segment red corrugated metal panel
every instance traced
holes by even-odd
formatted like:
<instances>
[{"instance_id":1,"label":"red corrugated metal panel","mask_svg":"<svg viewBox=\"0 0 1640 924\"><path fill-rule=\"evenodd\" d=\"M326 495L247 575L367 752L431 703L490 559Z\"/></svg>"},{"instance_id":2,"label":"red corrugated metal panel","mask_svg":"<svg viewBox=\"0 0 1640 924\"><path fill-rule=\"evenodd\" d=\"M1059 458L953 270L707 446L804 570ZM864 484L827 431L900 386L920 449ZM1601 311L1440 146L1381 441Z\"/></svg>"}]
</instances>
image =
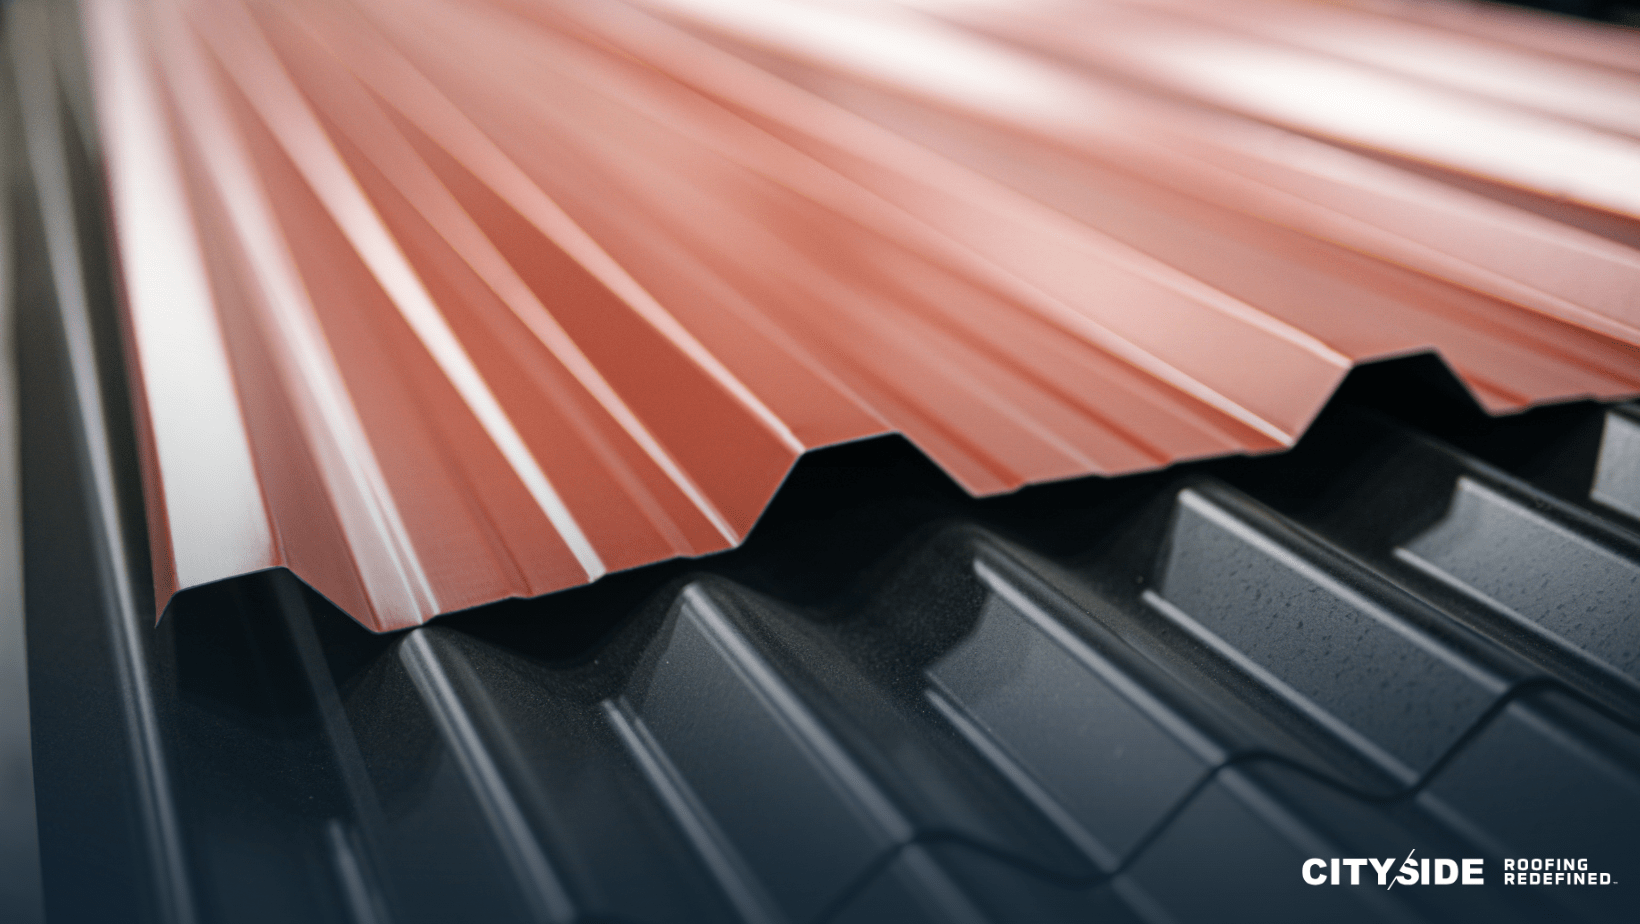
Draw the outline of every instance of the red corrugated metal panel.
<instances>
[{"instance_id":1,"label":"red corrugated metal panel","mask_svg":"<svg viewBox=\"0 0 1640 924\"><path fill-rule=\"evenodd\" d=\"M1489 410L1640 391L1640 41L1631 33L1480 13L1467 7L1274 0L986 3L675 0L593 5L541 0L85 1L146 441L145 468L158 594L267 567L287 566L378 631L507 596L544 594L623 568L737 544L804 449L901 431L971 491L989 494L1048 479L1138 471L1185 459L1290 446L1355 362L1437 349Z\"/></svg>"}]
</instances>

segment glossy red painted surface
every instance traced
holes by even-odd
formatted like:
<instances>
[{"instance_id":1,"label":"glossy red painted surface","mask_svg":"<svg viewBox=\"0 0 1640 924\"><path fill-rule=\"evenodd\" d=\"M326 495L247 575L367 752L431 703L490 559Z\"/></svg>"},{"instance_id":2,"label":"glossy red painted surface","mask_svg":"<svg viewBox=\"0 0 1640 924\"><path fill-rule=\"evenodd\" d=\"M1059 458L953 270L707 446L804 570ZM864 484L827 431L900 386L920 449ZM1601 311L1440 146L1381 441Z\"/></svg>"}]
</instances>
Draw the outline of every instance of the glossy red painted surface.
<instances>
[{"instance_id":1,"label":"glossy red painted surface","mask_svg":"<svg viewBox=\"0 0 1640 924\"><path fill-rule=\"evenodd\" d=\"M1454 4L1272 0L981 3L674 0L592 4L538 0L155 0L85 0L144 432L145 479L160 606L178 589L268 567L289 567L368 626L384 631L503 597L542 594L645 563L726 549L744 538L802 451L898 430L977 495L1053 479L1134 472L1193 458L1280 449L1295 442L1354 363L1437 349L1488 410L1640 392L1640 43L1636 34Z\"/></svg>"}]
</instances>

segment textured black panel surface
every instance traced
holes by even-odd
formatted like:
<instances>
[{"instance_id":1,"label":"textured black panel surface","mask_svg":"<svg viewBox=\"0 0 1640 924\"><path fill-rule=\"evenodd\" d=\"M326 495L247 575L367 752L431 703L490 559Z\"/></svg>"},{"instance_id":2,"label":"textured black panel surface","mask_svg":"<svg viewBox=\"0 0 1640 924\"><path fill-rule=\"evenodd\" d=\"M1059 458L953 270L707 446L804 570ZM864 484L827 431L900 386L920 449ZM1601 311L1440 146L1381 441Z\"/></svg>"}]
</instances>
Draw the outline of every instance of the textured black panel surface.
<instances>
[{"instance_id":1,"label":"textured black panel surface","mask_svg":"<svg viewBox=\"0 0 1640 924\"><path fill-rule=\"evenodd\" d=\"M1605 418L1598 464L1590 496L1595 501L1640 522L1640 414L1631 407L1616 408Z\"/></svg>"}]
</instances>

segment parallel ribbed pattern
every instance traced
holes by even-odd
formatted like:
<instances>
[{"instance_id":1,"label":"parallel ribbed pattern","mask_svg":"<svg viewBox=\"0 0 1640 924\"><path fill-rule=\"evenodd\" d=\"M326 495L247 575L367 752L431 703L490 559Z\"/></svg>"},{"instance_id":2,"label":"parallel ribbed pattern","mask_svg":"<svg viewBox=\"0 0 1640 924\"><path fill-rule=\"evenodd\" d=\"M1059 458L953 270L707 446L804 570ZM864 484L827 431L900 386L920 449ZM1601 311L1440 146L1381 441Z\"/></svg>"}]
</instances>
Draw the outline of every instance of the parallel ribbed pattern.
<instances>
[{"instance_id":1,"label":"parallel ribbed pattern","mask_svg":"<svg viewBox=\"0 0 1640 924\"><path fill-rule=\"evenodd\" d=\"M538 920L935 921L1146 920L1622 920L1630 907L1616 890L1314 890L1294 873L1308 856L1482 856L1501 887L1502 856L1587 854L1612 871L1639 861L1628 830L1640 813L1640 681L1629 662L1640 639L1640 553L1632 523L1601 518L1404 429L1363 416L1348 422L1391 458L1366 483L1445 482L1452 505L1412 537L1370 536L1371 552L1355 553L1221 481L1188 477L1160 495L1165 530L1130 553L1142 580L1116 592L1099 577L1124 568L1113 556L1077 568L1039 559L983 530L959 526L924 544L851 619L819 622L720 579L689 582L620 655L613 687L582 684L455 631L422 629L393 644L346 701L347 722L361 730L383 715L427 724L415 763L441 758L437 795L417 798L467 833L431 840L402 808L376 820L378 899L391 920L433 920L479 890L515 897L520 916ZM406 759L403 737L361 735L360 768L385 793ZM1433 560L1453 569L1441 579L1482 604L1461 620L1441 596L1409 592ZM1488 579L1452 563L1476 554L1539 596L1490 600ZM622 889L626 861L678 876L645 889ZM1373 488L1342 486L1347 521L1365 522ZM1508 522L1465 528L1475 490ZM1584 682L1554 667L1565 658L1586 662L1601 680ZM1597 635L1564 620L1573 611L1600 623ZM1481 551L1501 544L1531 551L1514 559ZM1624 574L1589 575L1592 560Z\"/></svg>"},{"instance_id":2,"label":"parallel ribbed pattern","mask_svg":"<svg viewBox=\"0 0 1640 924\"><path fill-rule=\"evenodd\" d=\"M802 450L894 430L906 435L972 493L992 494L1034 482L1291 446L1354 363L1436 348L1487 410L1640 391L1640 75L1640 41L1589 26L1583 51L1511 17L1459 29L1435 11L1277 0L871 4L654 0L632 4L427 0L265 3L237 0L85 3L143 411L157 593L283 565L378 631L503 597L536 595L665 558L718 551L742 540Z\"/></svg>"},{"instance_id":3,"label":"parallel ribbed pattern","mask_svg":"<svg viewBox=\"0 0 1640 924\"><path fill-rule=\"evenodd\" d=\"M44 898L51 921L234 922L666 922L1628 920L1640 806L1640 498L1635 407L1570 406L1498 422L1456 410L1415 361L1359 374L1292 452L1113 481L1082 481L979 502L950 491L933 470L876 442L809 459L752 542L693 571L651 568L572 593L385 636L368 633L283 573L199 589L157 627L145 625L120 494L136 481L118 380L101 381L113 319L96 220L85 207L94 176L59 102L38 7L13 5L5 47L22 92L27 182L16 185L18 396L31 735ZM1485 857L1485 888L1400 887L1306 887L1299 866L1308 857L1405 857ZM1616 887L1503 887L1504 857L1584 858Z\"/></svg>"},{"instance_id":4,"label":"parallel ribbed pattern","mask_svg":"<svg viewBox=\"0 0 1640 924\"><path fill-rule=\"evenodd\" d=\"M179 785L177 803L200 920L482 921L769 922L1629 920L1633 908L1623 887L1505 888L1504 857L1579 857L1624 879L1640 860L1632 830L1640 816L1639 523L1579 497L1561 498L1390 419L1342 411L1293 457L1153 482L1131 514L1086 525L1095 553L1051 559L972 523L924 537L843 608L816 613L711 574L676 584L584 661L552 665L454 626L423 627L390 639L366 638L287 578L214 596L175 639L205 639L191 670L236 654L235 679L187 683L188 651L175 662L200 709L158 686ZM1312 888L1298 874L1308 857L1400 857L1484 857L1486 888ZM1303 510L1307 478L1331 500L1320 517ZM57 895L59 912L94 909L94 898ZM273 745L252 773L233 762Z\"/></svg>"}]
</instances>

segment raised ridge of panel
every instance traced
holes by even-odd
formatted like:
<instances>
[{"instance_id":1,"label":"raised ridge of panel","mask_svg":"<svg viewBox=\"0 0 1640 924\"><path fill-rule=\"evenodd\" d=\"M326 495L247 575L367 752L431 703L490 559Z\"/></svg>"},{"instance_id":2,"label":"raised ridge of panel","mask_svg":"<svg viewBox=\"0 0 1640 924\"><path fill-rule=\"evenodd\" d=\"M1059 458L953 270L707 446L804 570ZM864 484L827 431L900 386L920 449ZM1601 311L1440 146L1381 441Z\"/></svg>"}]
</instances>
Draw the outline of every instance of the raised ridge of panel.
<instances>
[{"instance_id":1,"label":"raised ridge of panel","mask_svg":"<svg viewBox=\"0 0 1640 924\"><path fill-rule=\"evenodd\" d=\"M325 732L347 794L347 819L337 827L354 846L357 874L350 877L338 861L338 879L352 879L379 921L434 921L475 914L498 920L572 921L590 918L656 922L740 920L702 862L692 862L689 840L672 822L665 802L607 722L598 701L609 681L557 676L508 653L457 634L419 631L398 638L341 689L310 626L300 591L287 586L278 591L319 708L329 709Z\"/></svg>"},{"instance_id":2,"label":"raised ridge of panel","mask_svg":"<svg viewBox=\"0 0 1640 924\"><path fill-rule=\"evenodd\" d=\"M744 917L805 922L814 918L879 858L912 836L912 825L776 671L755 650L706 591L692 586L683 590L675 615L626 692L608 706L611 720L667 800L677 820L728 887Z\"/></svg>"},{"instance_id":3,"label":"raised ridge of panel","mask_svg":"<svg viewBox=\"0 0 1640 924\"><path fill-rule=\"evenodd\" d=\"M1591 490L1591 499L1640 521L1640 473L1640 414L1632 404L1611 409L1606 417L1598 465Z\"/></svg>"},{"instance_id":4,"label":"raised ridge of panel","mask_svg":"<svg viewBox=\"0 0 1640 924\"><path fill-rule=\"evenodd\" d=\"M1406 616L1419 614L1422 603L1334 558L1324 549L1222 487L1206 486L1181 490L1155 590L1145 591L1145 602L1266 685L1282 692L1294 705L1409 785L1430 768L1508 689L1509 677L1470 653L1449 646Z\"/></svg>"},{"instance_id":5,"label":"raised ridge of panel","mask_svg":"<svg viewBox=\"0 0 1640 924\"><path fill-rule=\"evenodd\" d=\"M1111 870L1226 756L1223 750L1156 699L1116 666L981 564L975 569L996 594L983 607L974 631L926 671L934 685L926 694L939 711L1012 779L1102 867Z\"/></svg>"},{"instance_id":6,"label":"raised ridge of panel","mask_svg":"<svg viewBox=\"0 0 1640 924\"><path fill-rule=\"evenodd\" d=\"M1100 855L1063 826L1054 806L1044 806L982 748L935 703L920 677L887 677L870 662L884 655L873 643L820 630L778 603L718 582L699 582L684 592L695 599L709 601L720 616L719 631L729 631L744 652L755 652L759 662L789 685L781 699L798 713L805 736L821 743L806 750L842 767L858 793L855 801L870 802L878 828L890 822L894 836L887 844L897 850L917 837L952 837L970 841L1059 875L1071 877L1094 875ZM729 796L719 801L733 817L749 811L739 790L709 777L706 785ZM792 807L788 791L783 790L773 809L750 812L782 818L808 808ZM939 615L948 631L968 615L960 605ZM692 696L671 705L697 711L715 702ZM963 596L956 580L944 585L937 595L948 601ZM901 605L926 604L935 594L924 593L921 600L898 598ZM670 645L650 656L672 658ZM939 552L928 557L951 565ZM716 723L718 718L703 716L697 721Z\"/></svg>"},{"instance_id":7,"label":"raised ridge of panel","mask_svg":"<svg viewBox=\"0 0 1640 924\"><path fill-rule=\"evenodd\" d=\"M1509 650L1533 666L1517 669L1518 677L1552 675L1633 714L1638 692L1632 667L1635 646L1633 616L1640 597L1640 573L1633 569L1638 540L1631 524L1604 504L1587 503L1588 477L1556 477L1557 494L1448 444L1369 413L1350 413L1331 425L1326 439L1337 441L1323 460L1299 450L1288 468L1246 482L1255 495L1275 497L1280 483L1317 464L1333 465L1347 458L1377 460L1356 477L1327 488L1325 500L1283 501L1318 538L1343 546L1377 572L1413 591L1442 613ZM1587 453L1568 456L1599 467L1594 442L1586 442ZM1595 425L1614 412L1589 412Z\"/></svg>"},{"instance_id":8,"label":"raised ridge of panel","mask_svg":"<svg viewBox=\"0 0 1640 924\"><path fill-rule=\"evenodd\" d=\"M1640 682L1640 614L1633 607L1640 594L1640 544L1619 532L1588 527L1581 532L1548 518L1525 501L1510 498L1472 478L1459 477L1447 513L1437 523L1400 547L1398 555L1499 611L1538 623L1544 630L1636 682Z\"/></svg>"}]
</instances>

